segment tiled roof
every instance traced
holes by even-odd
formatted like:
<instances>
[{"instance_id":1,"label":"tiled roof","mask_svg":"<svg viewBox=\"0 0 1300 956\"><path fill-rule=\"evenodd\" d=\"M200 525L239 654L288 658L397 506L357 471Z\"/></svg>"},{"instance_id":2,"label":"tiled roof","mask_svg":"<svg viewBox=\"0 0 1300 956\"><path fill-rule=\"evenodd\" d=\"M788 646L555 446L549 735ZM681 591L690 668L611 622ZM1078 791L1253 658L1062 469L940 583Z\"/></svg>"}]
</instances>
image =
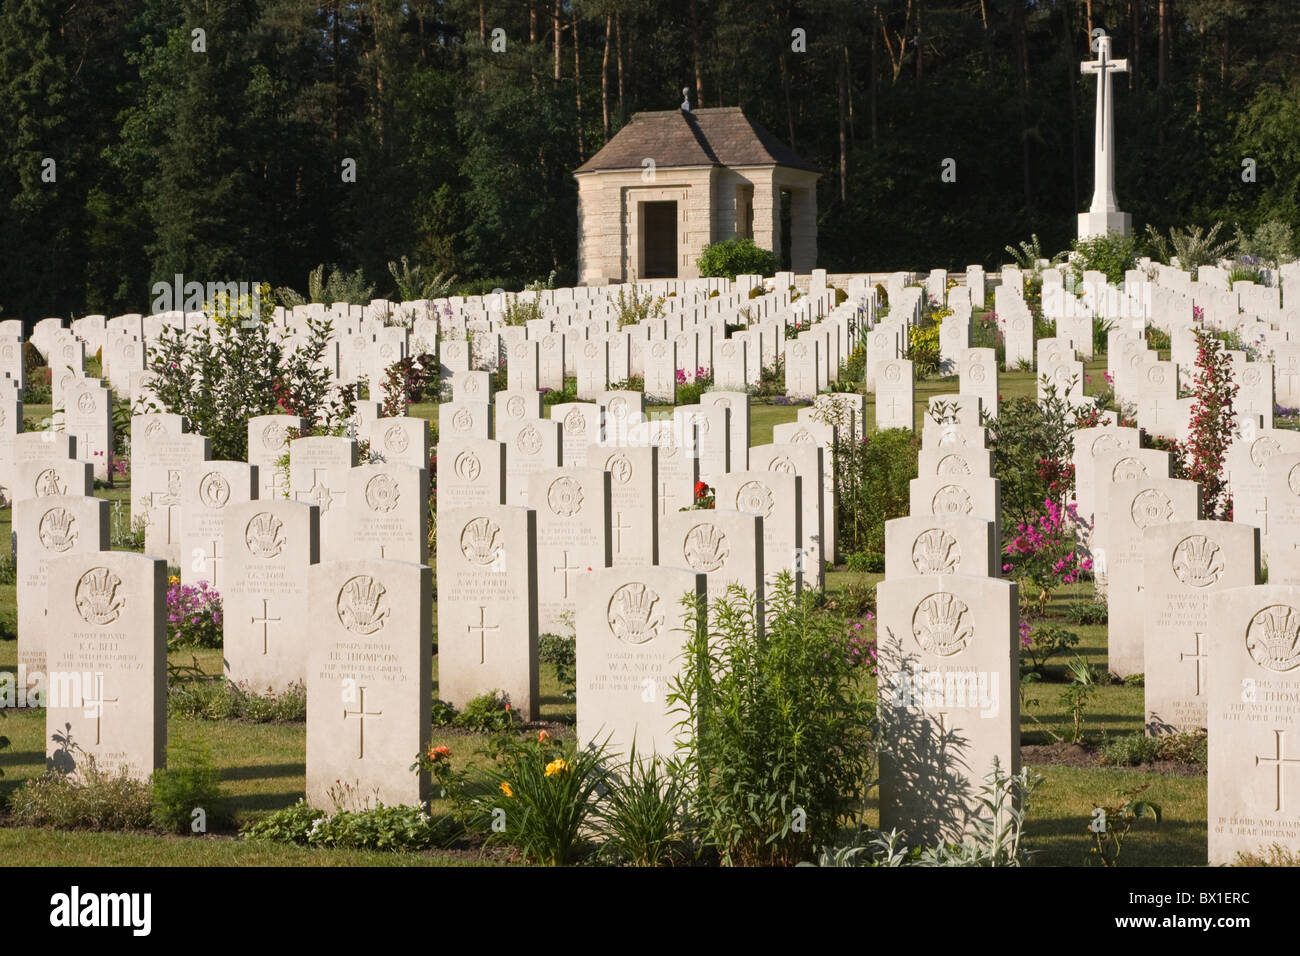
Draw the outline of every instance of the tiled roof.
<instances>
[{"instance_id":1,"label":"tiled roof","mask_svg":"<svg viewBox=\"0 0 1300 956\"><path fill-rule=\"evenodd\" d=\"M817 172L817 167L797 154L761 125L747 118L740 108L699 108L689 113L678 110L638 113L595 155L575 171L579 174L598 171L642 168L644 158L653 159L657 168L714 165L729 166L782 166Z\"/></svg>"}]
</instances>

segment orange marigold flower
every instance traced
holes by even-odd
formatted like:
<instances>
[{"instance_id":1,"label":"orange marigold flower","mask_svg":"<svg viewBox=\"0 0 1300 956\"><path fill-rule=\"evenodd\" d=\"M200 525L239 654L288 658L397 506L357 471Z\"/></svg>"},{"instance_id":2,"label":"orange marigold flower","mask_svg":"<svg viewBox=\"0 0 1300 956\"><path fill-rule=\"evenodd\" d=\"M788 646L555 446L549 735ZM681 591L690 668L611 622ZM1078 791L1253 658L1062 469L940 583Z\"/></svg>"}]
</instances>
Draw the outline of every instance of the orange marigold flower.
<instances>
[{"instance_id":1,"label":"orange marigold flower","mask_svg":"<svg viewBox=\"0 0 1300 956\"><path fill-rule=\"evenodd\" d=\"M500 790L506 797L511 798L515 797L513 791L508 782L503 781L500 785Z\"/></svg>"}]
</instances>

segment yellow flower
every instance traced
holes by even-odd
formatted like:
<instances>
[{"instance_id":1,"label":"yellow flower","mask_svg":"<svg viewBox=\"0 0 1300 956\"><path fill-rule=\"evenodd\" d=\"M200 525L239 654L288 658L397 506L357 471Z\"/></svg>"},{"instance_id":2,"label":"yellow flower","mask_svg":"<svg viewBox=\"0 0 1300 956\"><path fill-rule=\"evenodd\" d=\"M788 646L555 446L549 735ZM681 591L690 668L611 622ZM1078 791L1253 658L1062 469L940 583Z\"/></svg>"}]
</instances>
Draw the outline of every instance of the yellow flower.
<instances>
[{"instance_id":1,"label":"yellow flower","mask_svg":"<svg viewBox=\"0 0 1300 956\"><path fill-rule=\"evenodd\" d=\"M173 585L180 584L180 578L174 575L169 577L169 584Z\"/></svg>"},{"instance_id":2,"label":"yellow flower","mask_svg":"<svg viewBox=\"0 0 1300 956\"><path fill-rule=\"evenodd\" d=\"M560 757L547 764L545 771L545 776L550 777L558 774L567 772L570 768L568 763Z\"/></svg>"},{"instance_id":3,"label":"yellow flower","mask_svg":"<svg viewBox=\"0 0 1300 956\"><path fill-rule=\"evenodd\" d=\"M508 782L503 781L500 785L500 789L505 796L512 799L514 795L513 791Z\"/></svg>"}]
</instances>

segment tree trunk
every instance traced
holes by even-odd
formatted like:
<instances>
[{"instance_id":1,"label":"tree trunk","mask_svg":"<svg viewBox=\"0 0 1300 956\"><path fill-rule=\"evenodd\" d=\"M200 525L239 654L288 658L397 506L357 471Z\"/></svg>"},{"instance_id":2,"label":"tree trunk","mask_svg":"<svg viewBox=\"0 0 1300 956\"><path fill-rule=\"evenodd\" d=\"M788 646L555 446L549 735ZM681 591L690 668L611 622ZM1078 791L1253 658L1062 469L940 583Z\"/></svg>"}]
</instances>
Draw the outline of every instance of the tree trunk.
<instances>
[{"instance_id":1,"label":"tree trunk","mask_svg":"<svg viewBox=\"0 0 1300 956\"><path fill-rule=\"evenodd\" d=\"M553 82L558 86L561 79L562 24L561 17L562 5L561 0L554 1L553 27L554 57Z\"/></svg>"},{"instance_id":2,"label":"tree trunk","mask_svg":"<svg viewBox=\"0 0 1300 956\"><path fill-rule=\"evenodd\" d=\"M791 85L784 41L782 39L781 52L779 59L779 65L786 111L789 140L790 147L795 150L795 132L793 120L793 110L791 96ZM772 14L773 21L779 23L785 22L776 6L775 0L770 0L769 7ZM787 31L777 31L783 36L787 35Z\"/></svg>"},{"instance_id":3,"label":"tree trunk","mask_svg":"<svg viewBox=\"0 0 1300 956\"><path fill-rule=\"evenodd\" d=\"M1157 88L1162 90L1165 83L1170 29L1168 13L1168 0L1158 0L1158 53L1157 76Z\"/></svg>"},{"instance_id":4,"label":"tree trunk","mask_svg":"<svg viewBox=\"0 0 1300 956\"><path fill-rule=\"evenodd\" d=\"M580 162L585 161L585 139L583 125L583 117L581 87L579 25L578 17L575 11L572 21L573 44L574 50L574 77L578 156Z\"/></svg>"},{"instance_id":5,"label":"tree trunk","mask_svg":"<svg viewBox=\"0 0 1300 956\"><path fill-rule=\"evenodd\" d=\"M1063 27L1061 32L1064 60L1067 73L1067 87L1069 94L1071 137L1072 196L1074 210L1080 209L1080 134L1077 97L1079 76L1077 62L1078 58L1073 52L1073 22L1070 8L1067 4L1063 9Z\"/></svg>"},{"instance_id":6,"label":"tree trunk","mask_svg":"<svg viewBox=\"0 0 1300 956\"><path fill-rule=\"evenodd\" d=\"M691 40L693 65L697 106L704 107L704 96L700 48L700 39L696 0L690 0Z\"/></svg>"},{"instance_id":7,"label":"tree trunk","mask_svg":"<svg viewBox=\"0 0 1300 956\"><path fill-rule=\"evenodd\" d=\"M878 67L877 58L879 35L874 29L871 34L869 74L869 106L870 128L870 142L872 153L876 151L878 142L877 109Z\"/></svg>"},{"instance_id":8,"label":"tree trunk","mask_svg":"<svg viewBox=\"0 0 1300 956\"><path fill-rule=\"evenodd\" d=\"M840 198L842 203L847 201L847 105L848 95L847 66L845 58L840 58L838 73L838 103Z\"/></svg>"},{"instance_id":9,"label":"tree trunk","mask_svg":"<svg viewBox=\"0 0 1300 956\"><path fill-rule=\"evenodd\" d=\"M617 72L618 106L618 117L621 128L625 120L624 79L624 70L623 49L621 39L621 13L616 10L614 19L615 27L616 64Z\"/></svg>"},{"instance_id":10,"label":"tree trunk","mask_svg":"<svg viewBox=\"0 0 1300 956\"><path fill-rule=\"evenodd\" d=\"M1015 33L1017 47L1018 83L1019 90L1018 103L1022 159L1022 173L1024 197L1026 213L1032 217L1032 196L1030 162L1030 147L1028 133L1027 97L1028 81L1028 57L1023 6L1018 3L1013 5L1013 26Z\"/></svg>"},{"instance_id":11,"label":"tree trunk","mask_svg":"<svg viewBox=\"0 0 1300 956\"><path fill-rule=\"evenodd\" d=\"M612 14L607 13L605 23L601 78L601 84L603 136L604 142L608 142L610 135L610 114L608 74L611 49L612 19Z\"/></svg>"}]
</instances>

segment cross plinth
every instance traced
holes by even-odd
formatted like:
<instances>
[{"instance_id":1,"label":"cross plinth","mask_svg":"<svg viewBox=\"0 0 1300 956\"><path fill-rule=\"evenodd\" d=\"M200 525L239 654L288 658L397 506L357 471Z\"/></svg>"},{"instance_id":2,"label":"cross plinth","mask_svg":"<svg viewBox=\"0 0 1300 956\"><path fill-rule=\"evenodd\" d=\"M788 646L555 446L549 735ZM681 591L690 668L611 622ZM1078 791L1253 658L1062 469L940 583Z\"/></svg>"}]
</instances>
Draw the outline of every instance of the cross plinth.
<instances>
[{"instance_id":1,"label":"cross plinth","mask_svg":"<svg viewBox=\"0 0 1300 956\"><path fill-rule=\"evenodd\" d=\"M1128 235L1131 231L1131 215L1119 211L1114 192L1114 133L1111 78L1113 73L1128 72L1127 60L1113 60L1110 55L1110 38L1097 29L1093 45L1098 59L1081 63L1081 74L1095 74L1097 81L1094 157L1094 193L1089 211L1078 215L1078 231L1080 240L1103 235L1112 232Z\"/></svg>"}]
</instances>

